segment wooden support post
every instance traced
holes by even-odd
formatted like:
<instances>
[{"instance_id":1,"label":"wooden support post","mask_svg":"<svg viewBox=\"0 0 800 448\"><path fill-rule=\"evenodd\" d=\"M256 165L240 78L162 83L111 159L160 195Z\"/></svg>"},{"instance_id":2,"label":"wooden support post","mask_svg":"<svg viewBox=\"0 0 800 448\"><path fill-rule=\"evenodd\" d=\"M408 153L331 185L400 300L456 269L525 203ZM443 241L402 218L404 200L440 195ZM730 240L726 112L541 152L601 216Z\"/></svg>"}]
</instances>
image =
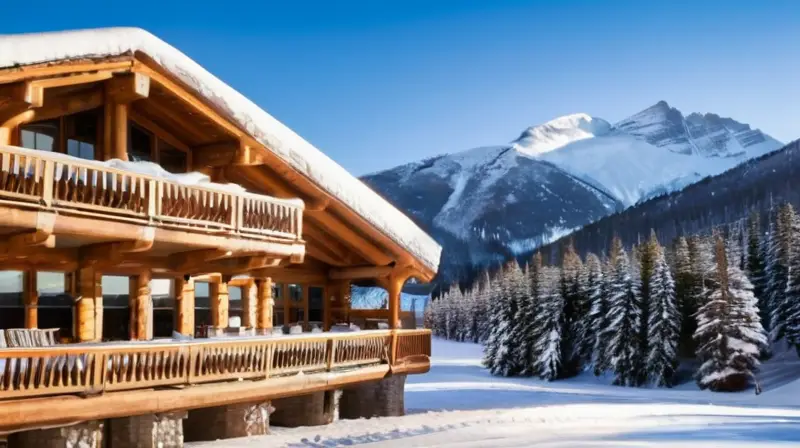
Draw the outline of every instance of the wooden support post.
<instances>
[{"instance_id":1,"label":"wooden support post","mask_svg":"<svg viewBox=\"0 0 800 448\"><path fill-rule=\"evenodd\" d=\"M96 342L102 340L103 309L101 275L92 267L82 268L76 273L77 280L76 327L75 333L78 342Z\"/></svg>"},{"instance_id":2,"label":"wooden support post","mask_svg":"<svg viewBox=\"0 0 800 448\"><path fill-rule=\"evenodd\" d=\"M152 300L150 287L151 271L143 271L137 276L131 277L131 287L129 293L133 298L133 305L129 311L133 317L132 322L134 328L131 332L132 336L131 340L148 340L152 339L153 329L152 306Z\"/></svg>"},{"instance_id":3,"label":"wooden support post","mask_svg":"<svg viewBox=\"0 0 800 448\"><path fill-rule=\"evenodd\" d=\"M23 272L23 297L25 309L25 328L30 329L38 328L38 295L37 274L35 270L27 270Z\"/></svg>"},{"instance_id":4,"label":"wooden support post","mask_svg":"<svg viewBox=\"0 0 800 448\"><path fill-rule=\"evenodd\" d=\"M175 280L175 295L176 299L175 322L175 331L186 336L194 336L195 328L195 292L194 281L190 278L187 279L182 277Z\"/></svg>"},{"instance_id":5,"label":"wooden support post","mask_svg":"<svg viewBox=\"0 0 800 448\"><path fill-rule=\"evenodd\" d=\"M257 334L266 334L270 333L273 325L272 313L274 302L272 295L272 290L273 286L271 278L265 278L256 280L256 299L257 303L256 310L257 319L256 326L256 330Z\"/></svg>"},{"instance_id":6,"label":"wooden support post","mask_svg":"<svg viewBox=\"0 0 800 448\"><path fill-rule=\"evenodd\" d=\"M210 284L211 316L213 331L216 335L221 335L228 326L229 312L229 297L227 281L230 279L226 276L224 276L219 282Z\"/></svg>"},{"instance_id":7,"label":"wooden support post","mask_svg":"<svg viewBox=\"0 0 800 448\"><path fill-rule=\"evenodd\" d=\"M257 321L257 288L252 280L240 286L242 295L242 327L247 328L255 328Z\"/></svg>"},{"instance_id":8,"label":"wooden support post","mask_svg":"<svg viewBox=\"0 0 800 448\"><path fill-rule=\"evenodd\" d=\"M104 114L105 121L104 128L104 139L103 152L106 160L113 159L128 160L127 151L128 129L128 104L119 104L109 100L105 105Z\"/></svg>"},{"instance_id":9,"label":"wooden support post","mask_svg":"<svg viewBox=\"0 0 800 448\"><path fill-rule=\"evenodd\" d=\"M303 295L302 299L303 315L304 319L303 324L304 329L309 327L309 313L310 309L309 304L310 289L310 285L306 284L301 286L301 291Z\"/></svg>"},{"instance_id":10,"label":"wooden support post","mask_svg":"<svg viewBox=\"0 0 800 448\"><path fill-rule=\"evenodd\" d=\"M289 326L291 322L291 316L290 318L291 308L291 299L289 296L289 287L288 283L281 283L282 292L281 290L283 301L284 320L283 325L285 326Z\"/></svg>"},{"instance_id":11,"label":"wooden support post","mask_svg":"<svg viewBox=\"0 0 800 448\"><path fill-rule=\"evenodd\" d=\"M399 317L400 305L400 298L402 287L405 282L406 278L401 276L391 275L388 281L388 285L389 325L391 329L396 329L401 328Z\"/></svg>"}]
</instances>

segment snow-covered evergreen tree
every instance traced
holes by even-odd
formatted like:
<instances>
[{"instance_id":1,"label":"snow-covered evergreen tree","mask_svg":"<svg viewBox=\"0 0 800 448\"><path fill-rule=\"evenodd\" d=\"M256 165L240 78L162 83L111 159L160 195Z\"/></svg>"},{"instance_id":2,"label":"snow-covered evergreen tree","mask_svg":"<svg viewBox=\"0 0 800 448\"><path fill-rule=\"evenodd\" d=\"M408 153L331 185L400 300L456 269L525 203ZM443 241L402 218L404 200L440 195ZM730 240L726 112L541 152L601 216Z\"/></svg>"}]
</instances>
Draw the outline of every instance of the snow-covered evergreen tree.
<instances>
[{"instance_id":1,"label":"snow-covered evergreen tree","mask_svg":"<svg viewBox=\"0 0 800 448\"><path fill-rule=\"evenodd\" d=\"M589 311L585 314L583 326L584 332L581 342L580 357L585 367L594 367L596 364L596 354L599 336L604 326L605 315L607 311L603 295L603 270L601 261L595 254L589 253L586 257L586 261L584 267L584 271L582 288L584 297L587 299Z\"/></svg>"},{"instance_id":2,"label":"snow-covered evergreen tree","mask_svg":"<svg viewBox=\"0 0 800 448\"><path fill-rule=\"evenodd\" d=\"M580 353L580 346L586 330L581 327L588 312L588 300L583 296L584 290L582 284L583 264L572 243L570 241L565 248L562 259L561 273L559 283L559 290L564 308L561 314L561 335L560 346L562 351L561 356L561 365L562 371L559 376L566 377L576 375L581 370Z\"/></svg>"},{"instance_id":3,"label":"snow-covered evergreen tree","mask_svg":"<svg viewBox=\"0 0 800 448\"><path fill-rule=\"evenodd\" d=\"M519 358L522 365L521 374L526 375L534 375L538 372L537 361L539 354L537 347L537 342L539 335L537 327L537 319L541 312L540 305L544 279L541 253L536 252L527 268L527 279L528 283L527 294L523 299L520 305L517 320L520 324L520 331L519 335L520 343L520 351Z\"/></svg>"},{"instance_id":4,"label":"snow-covered evergreen tree","mask_svg":"<svg viewBox=\"0 0 800 448\"><path fill-rule=\"evenodd\" d=\"M637 367L642 365L640 357L645 356L639 349L638 339L641 322L641 314L640 301L637 288L631 275L631 269L628 257L619 238L615 237L612 243L610 258L612 266L607 284L608 303L609 309L607 313L608 335L608 345L606 350L611 369L615 374L615 384L629 386L638 385L640 374Z\"/></svg>"},{"instance_id":5,"label":"snow-covered evergreen tree","mask_svg":"<svg viewBox=\"0 0 800 448\"><path fill-rule=\"evenodd\" d=\"M783 310L785 318L783 325L783 333L788 343L795 348L796 352L800 357L800 228L800 218L795 214L793 214L793 234L790 241L789 258L789 265L787 285Z\"/></svg>"},{"instance_id":6,"label":"snow-covered evergreen tree","mask_svg":"<svg viewBox=\"0 0 800 448\"><path fill-rule=\"evenodd\" d=\"M758 357L768 342L758 315L757 301L752 292L752 285L737 265L728 265L724 243L721 237L716 238L716 266L714 288L697 314L698 326L695 336L698 344L698 358L703 362L696 375L698 385L703 389L707 388L713 391L736 391L746 388L759 365Z\"/></svg>"},{"instance_id":7,"label":"snow-covered evergreen tree","mask_svg":"<svg viewBox=\"0 0 800 448\"><path fill-rule=\"evenodd\" d=\"M607 349L610 336L608 332L608 311L609 307L608 296L608 283L611 277L611 261L607 258L601 262L601 277L597 288L592 296L592 313L596 336L594 346L592 350L592 359L593 373L597 376L610 369L610 358Z\"/></svg>"},{"instance_id":8,"label":"snow-covered evergreen tree","mask_svg":"<svg viewBox=\"0 0 800 448\"><path fill-rule=\"evenodd\" d=\"M545 267L542 271L542 276L544 283L539 300L539 312L536 317L535 326L535 331L538 336L535 349L537 356L535 368L540 377L548 381L563 377L564 371L562 360L564 350L562 344L562 337L564 333L564 312L565 306L560 284L561 273L557 268Z\"/></svg>"},{"instance_id":9,"label":"snow-covered evergreen tree","mask_svg":"<svg viewBox=\"0 0 800 448\"><path fill-rule=\"evenodd\" d=\"M639 282L640 300L639 304L640 308L641 322L638 339L640 352L646 354L650 352L649 345L649 322L651 289L650 284L654 269L655 258L660 250L661 250L655 232L651 229L650 239L645 243L639 246L638 251L639 274L640 278ZM641 364L636 368L640 373L639 384L643 384L647 382L647 376L648 372L644 363L648 360L646 356L640 356L639 360Z\"/></svg>"},{"instance_id":10,"label":"snow-covered evergreen tree","mask_svg":"<svg viewBox=\"0 0 800 448\"><path fill-rule=\"evenodd\" d=\"M699 281L693 270L688 241L685 237L679 237L675 242L673 251L676 295L680 309L682 322L679 349L680 354L687 357L694 356L696 349L693 338L696 327L696 321L694 316L698 308L695 293L698 289Z\"/></svg>"},{"instance_id":11,"label":"snow-covered evergreen tree","mask_svg":"<svg viewBox=\"0 0 800 448\"><path fill-rule=\"evenodd\" d=\"M746 272L749 279L753 285L753 292L757 299L762 324L766 330L769 330L769 311L767 290L766 285L767 279L765 269L765 253L766 244L764 244L761 231L760 218L758 212L753 211L748 220Z\"/></svg>"},{"instance_id":12,"label":"snow-covered evergreen tree","mask_svg":"<svg viewBox=\"0 0 800 448\"><path fill-rule=\"evenodd\" d=\"M512 259L503 271L503 276L500 287L501 293L496 305L498 314L493 326L490 338L491 346L487 343L487 358L491 358L485 362L491 373L504 376L512 376L520 373L521 367L517 357L519 353L519 341L513 339L515 320L521 295L526 287L525 277L516 260Z\"/></svg>"},{"instance_id":13,"label":"snow-covered evergreen tree","mask_svg":"<svg viewBox=\"0 0 800 448\"><path fill-rule=\"evenodd\" d=\"M672 383L672 377L678 365L678 345L680 337L681 321L681 314L679 309L675 292L675 284L663 250L655 240L653 249L653 265L649 277L649 290L648 354L646 360L646 376L648 381L660 387L670 387Z\"/></svg>"},{"instance_id":14,"label":"snow-covered evergreen tree","mask_svg":"<svg viewBox=\"0 0 800 448\"><path fill-rule=\"evenodd\" d=\"M792 239L792 230L795 214L791 204L786 204L779 209L769 235L769 242L767 256L767 294L769 299L771 338L774 343L784 338L784 327L790 306L786 296L786 290L788 282L790 250Z\"/></svg>"}]
</instances>

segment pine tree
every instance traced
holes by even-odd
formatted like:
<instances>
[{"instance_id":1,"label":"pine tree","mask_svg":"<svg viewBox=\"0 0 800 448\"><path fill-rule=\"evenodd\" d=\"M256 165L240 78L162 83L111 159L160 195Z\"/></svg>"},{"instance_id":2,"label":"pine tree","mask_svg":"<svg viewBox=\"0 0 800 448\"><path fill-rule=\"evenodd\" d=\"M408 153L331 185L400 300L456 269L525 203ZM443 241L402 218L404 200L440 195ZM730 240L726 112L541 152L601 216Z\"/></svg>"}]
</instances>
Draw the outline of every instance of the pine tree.
<instances>
[{"instance_id":1,"label":"pine tree","mask_svg":"<svg viewBox=\"0 0 800 448\"><path fill-rule=\"evenodd\" d=\"M584 266L584 271L582 289L582 293L587 301L588 312L584 314L583 324L582 322L583 333L581 340L580 355L581 361L585 367L595 366L595 347L597 346L598 336L604 324L606 309L602 295L603 269L600 260L596 255L589 253L586 257L586 262Z\"/></svg>"},{"instance_id":2,"label":"pine tree","mask_svg":"<svg viewBox=\"0 0 800 448\"><path fill-rule=\"evenodd\" d=\"M694 333L696 329L696 321L694 316L698 308L695 292L698 288L699 281L693 270L688 241L685 237L681 237L676 240L674 247L675 271L675 282L676 294L681 314L681 333L679 347L679 352L682 356L693 357L695 353L696 349L693 338Z\"/></svg>"},{"instance_id":3,"label":"pine tree","mask_svg":"<svg viewBox=\"0 0 800 448\"><path fill-rule=\"evenodd\" d=\"M721 237L716 238L716 267L714 288L709 295L708 299L697 314L698 326L695 337L698 343L698 358L703 362L696 375L698 385L703 389L707 388L713 391L736 391L746 388L759 365L758 357L767 344L767 339L758 315L757 301L752 292L752 285L737 265L728 265L725 246Z\"/></svg>"},{"instance_id":4,"label":"pine tree","mask_svg":"<svg viewBox=\"0 0 800 448\"><path fill-rule=\"evenodd\" d=\"M788 343L794 347L799 357L800 355L800 231L797 229L800 224L800 218L795 214L793 214L793 237L790 242L789 259L789 266L784 310L785 320L783 326L783 332Z\"/></svg>"},{"instance_id":5,"label":"pine tree","mask_svg":"<svg viewBox=\"0 0 800 448\"><path fill-rule=\"evenodd\" d=\"M522 365L521 373L525 375L534 375L538 372L537 361L539 354L537 347L537 342L540 335L537 328L537 319L541 312L540 308L543 285L543 270L541 253L536 252L527 271L527 279L528 283L527 294L520 306L517 321L521 323L520 342L520 353L519 358Z\"/></svg>"},{"instance_id":6,"label":"pine tree","mask_svg":"<svg viewBox=\"0 0 800 448\"><path fill-rule=\"evenodd\" d=\"M651 241L653 253L653 265L649 277L649 293L648 352L646 366L648 380L660 387L670 387L672 383L672 377L678 365L678 345L680 337L681 323L681 316L675 292L675 284L663 250L656 241Z\"/></svg>"},{"instance_id":7,"label":"pine tree","mask_svg":"<svg viewBox=\"0 0 800 448\"><path fill-rule=\"evenodd\" d=\"M543 271L544 286L541 291L539 312L536 318L535 331L538 336L535 348L537 355L537 361L534 368L541 378L550 381L564 376L563 361L562 357L565 351L562 344L562 337L564 333L564 316L565 304L559 283L561 275L560 270L547 266Z\"/></svg>"},{"instance_id":8,"label":"pine tree","mask_svg":"<svg viewBox=\"0 0 800 448\"><path fill-rule=\"evenodd\" d=\"M640 304L641 324L638 339L640 352L646 354L650 352L648 340L649 338L649 321L651 290L650 282L653 274L656 255L661 250L654 230L651 229L650 239L644 244L640 246L638 251L639 255L638 260L640 264L639 274L640 276ZM642 364L636 367L640 373L639 384L643 384L647 382L647 370L645 365L646 357L642 356L639 359Z\"/></svg>"},{"instance_id":9,"label":"pine tree","mask_svg":"<svg viewBox=\"0 0 800 448\"><path fill-rule=\"evenodd\" d=\"M486 363L493 375L512 376L520 373L521 367L518 358L519 350L518 346L519 342L513 339L515 322L521 291L525 284L523 272L513 258L503 271L503 278L500 283L500 298L497 304L499 308L496 320L492 329L491 349L487 343L487 353L492 355L491 360Z\"/></svg>"},{"instance_id":10,"label":"pine tree","mask_svg":"<svg viewBox=\"0 0 800 448\"><path fill-rule=\"evenodd\" d=\"M766 245L762 243L760 220L758 212L753 211L748 219L746 273L753 286L753 291L758 301L759 311L762 323L765 329L769 329L769 316L768 297L766 289L766 281L767 279L765 270L764 251Z\"/></svg>"},{"instance_id":11,"label":"pine tree","mask_svg":"<svg viewBox=\"0 0 800 448\"><path fill-rule=\"evenodd\" d=\"M789 259L792 236L792 229L794 218L794 212L791 204L786 204L778 210L773 229L770 230L767 263L767 294L769 299L771 338L774 343L784 338L784 327L790 306L787 300L786 293L789 271Z\"/></svg>"},{"instance_id":12,"label":"pine tree","mask_svg":"<svg viewBox=\"0 0 800 448\"><path fill-rule=\"evenodd\" d=\"M628 257L619 238L615 237L612 242L611 255L611 263L612 267L607 285L608 302L609 308L607 315L608 331L609 336L607 350L608 357L611 369L615 374L615 384L630 386L638 385L640 373L636 368L642 365L639 358L644 355L639 350L638 338L641 324L641 314L640 301L637 289L631 274L631 269Z\"/></svg>"},{"instance_id":13,"label":"pine tree","mask_svg":"<svg viewBox=\"0 0 800 448\"><path fill-rule=\"evenodd\" d=\"M560 316L562 320L561 325L561 365L563 370L559 376L564 377L572 376L578 373L581 367L580 358L580 345L585 332L581 325L588 311L588 303L583 294L581 279L583 268L582 262L570 241L565 249L562 259L561 273L559 283L559 290L564 308Z\"/></svg>"},{"instance_id":14,"label":"pine tree","mask_svg":"<svg viewBox=\"0 0 800 448\"><path fill-rule=\"evenodd\" d=\"M493 374L498 374L500 367L499 365L501 352L504 348L510 322L507 318L507 308L506 297L503 293L506 280L505 269L501 269L491 283L491 288L489 292L491 299L491 305L488 310L488 331L487 338L484 348L484 354L483 365Z\"/></svg>"}]
</instances>

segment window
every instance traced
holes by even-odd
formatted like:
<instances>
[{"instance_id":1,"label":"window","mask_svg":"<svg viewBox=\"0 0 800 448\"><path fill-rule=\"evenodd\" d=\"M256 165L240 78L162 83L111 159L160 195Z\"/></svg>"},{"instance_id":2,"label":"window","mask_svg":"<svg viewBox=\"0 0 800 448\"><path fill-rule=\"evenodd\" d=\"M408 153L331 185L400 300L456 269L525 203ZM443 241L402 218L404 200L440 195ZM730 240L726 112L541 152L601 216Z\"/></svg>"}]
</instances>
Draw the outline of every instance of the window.
<instances>
[{"instance_id":1,"label":"window","mask_svg":"<svg viewBox=\"0 0 800 448\"><path fill-rule=\"evenodd\" d=\"M60 134L60 121L56 119L27 124L21 127L20 137L21 141L21 146L26 148L47 151L57 151L58 147L58 142Z\"/></svg>"},{"instance_id":2,"label":"window","mask_svg":"<svg viewBox=\"0 0 800 448\"><path fill-rule=\"evenodd\" d=\"M323 321L323 302L324 288L320 287L312 287L314 286L308 288L309 294L309 321L318 322Z\"/></svg>"},{"instance_id":3,"label":"window","mask_svg":"<svg viewBox=\"0 0 800 448\"><path fill-rule=\"evenodd\" d=\"M98 114L95 110L72 115L65 118L65 131L67 138L67 154L76 157L89 160L95 160L95 147L98 136Z\"/></svg>"},{"instance_id":4,"label":"window","mask_svg":"<svg viewBox=\"0 0 800 448\"><path fill-rule=\"evenodd\" d=\"M273 283L272 288L272 296L275 303L282 303L283 299L283 297L282 290L283 292L282 284L277 283Z\"/></svg>"},{"instance_id":5,"label":"window","mask_svg":"<svg viewBox=\"0 0 800 448\"><path fill-rule=\"evenodd\" d=\"M131 123L129 127L128 155L129 161L153 161L153 137L149 132L138 126Z\"/></svg>"},{"instance_id":6,"label":"window","mask_svg":"<svg viewBox=\"0 0 800 448\"><path fill-rule=\"evenodd\" d=\"M159 164L167 171L171 173L186 173L188 168L187 157L186 153L173 147L159 138L158 145L158 158Z\"/></svg>"},{"instance_id":7,"label":"window","mask_svg":"<svg viewBox=\"0 0 800 448\"><path fill-rule=\"evenodd\" d=\"M294 306L302 303L303 299L303 290L302 285L296 284L288 284L289 293L289 297Z\"/></svg>"}]
</instances>

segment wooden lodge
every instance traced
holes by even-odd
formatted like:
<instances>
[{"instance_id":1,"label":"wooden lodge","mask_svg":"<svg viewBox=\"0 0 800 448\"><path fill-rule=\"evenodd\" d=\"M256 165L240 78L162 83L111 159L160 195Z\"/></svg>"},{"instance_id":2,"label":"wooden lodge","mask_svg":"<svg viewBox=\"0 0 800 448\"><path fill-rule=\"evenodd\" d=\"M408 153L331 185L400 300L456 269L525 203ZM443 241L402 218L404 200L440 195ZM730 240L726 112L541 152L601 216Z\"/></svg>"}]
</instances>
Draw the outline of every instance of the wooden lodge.
<instances>
[{"instance_id":1,"label":"wooden lodge","mask_svg":"<svg viewBox=\"0 0 800 448\"><path fill-rule=\"evenodd\" d=\"M440 247L413 222L296 134L174 48L139 29L102 29L70 32L0 36L0 342L0 438L5 435L9 447L180 447L184 440L210 440L268 433L269 424L290 426L326 424L334 418L355 418L403 414L404 376L429 370L430 334L405 320L399 306L400 289L410 279L428 283L437 272ZM381 286L389 292L388 309L366 311L350 310L349 296L352 283ZM386 324L370 330L350 326L353 314Z\"/></svg>"}]
</instances>

